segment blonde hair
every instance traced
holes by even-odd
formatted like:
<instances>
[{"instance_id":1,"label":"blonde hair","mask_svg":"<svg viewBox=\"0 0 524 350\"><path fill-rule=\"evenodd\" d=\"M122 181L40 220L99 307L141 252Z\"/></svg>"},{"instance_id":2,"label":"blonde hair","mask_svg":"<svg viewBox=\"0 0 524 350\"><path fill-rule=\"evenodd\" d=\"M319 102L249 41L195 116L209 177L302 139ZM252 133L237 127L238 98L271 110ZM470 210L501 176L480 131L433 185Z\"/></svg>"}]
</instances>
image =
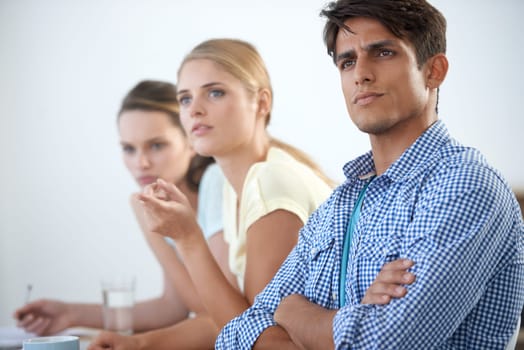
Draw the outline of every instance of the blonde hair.
<instances>
[{"instance_id":1,"label":"blonde hair","mask_svg":"<svg viewBox=\"0 0 524 350\"><path fill-rule=\"evenodd\" d=\"M212 61L241 82L249 93L255 94L264 89L268 91L270 95L269 102L269 109L266 116L265 123L266 127L270 123L273 96L273 92L268 71L263 60L256 48L250 43L237 39L222 38L220 39L211 39L198 44L183 60L178 71L178 76L185 63L198 59L204 59ZM277 139L270 137L270 145L282 149L290 154L298 161L309 167L325 181L329 185L333 187L335 183L326 176L317 164L304 152L291 145Z\"/></svg>"}]
</instances>

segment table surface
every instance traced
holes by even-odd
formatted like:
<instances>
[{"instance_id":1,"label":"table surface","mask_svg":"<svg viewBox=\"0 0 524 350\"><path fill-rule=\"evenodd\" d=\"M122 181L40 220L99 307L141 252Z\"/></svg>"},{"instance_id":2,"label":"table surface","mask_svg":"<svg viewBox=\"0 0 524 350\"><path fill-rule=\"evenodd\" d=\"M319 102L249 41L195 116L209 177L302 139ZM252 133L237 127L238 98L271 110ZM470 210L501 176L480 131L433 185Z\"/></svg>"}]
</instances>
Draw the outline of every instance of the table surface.
<instances>
[{"instance_id":1,"label":"table surface","mask_svg":"<svg viewBox=\"0 0 524 350\"><path fill-rule=\"evenodd\" d=\"M23 339L32 338L36 336L33 334L26 333L22 330L15 327L1 327L0 342L0 350L18 350L22 349L21 343ZM90 343L93 338L98 334L99 330L86 328L72 328L60 333L62 335L71 335L78 336L80 341L80 345L79 350L86 350Z\"/></svg>"}]
</instances>

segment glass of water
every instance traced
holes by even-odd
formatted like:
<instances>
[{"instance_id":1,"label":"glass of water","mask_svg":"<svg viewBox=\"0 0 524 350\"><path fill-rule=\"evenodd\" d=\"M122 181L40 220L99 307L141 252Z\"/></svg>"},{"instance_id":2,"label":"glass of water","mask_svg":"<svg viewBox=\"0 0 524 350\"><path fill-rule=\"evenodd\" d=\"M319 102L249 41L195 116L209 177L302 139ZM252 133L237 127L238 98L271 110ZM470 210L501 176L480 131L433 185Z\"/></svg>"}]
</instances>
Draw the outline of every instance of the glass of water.
<instances>
[{"instance_id":1,"label":"glass of water","mask_svg":"<svg viewBox=\"0 0 524 350\"><path fill-rule=\"evenodd\" d=\"M133 311L134 301L135 281L134 277L114 277L116 278L103 279L101 282L103 302L103 317L104 329L116 332L125 335L131 335L133 332Z\"/></svg>"}]
</instances>

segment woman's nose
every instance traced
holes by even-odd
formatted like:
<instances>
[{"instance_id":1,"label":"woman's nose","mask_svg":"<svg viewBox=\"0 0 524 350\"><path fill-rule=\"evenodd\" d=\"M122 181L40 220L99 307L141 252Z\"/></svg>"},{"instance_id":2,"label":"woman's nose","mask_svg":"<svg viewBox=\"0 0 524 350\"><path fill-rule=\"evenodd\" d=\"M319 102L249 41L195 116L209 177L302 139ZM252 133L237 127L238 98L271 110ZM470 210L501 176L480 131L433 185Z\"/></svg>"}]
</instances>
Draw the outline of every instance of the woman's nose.
<instances>
[{"instance_id":1,"label":"woman's nose","mask_svg":"<svg viewBox=\"0 0 524 350\"><path fill-rule=\"evenodd\" d=\"M151 166L151 163L148 156L143 152L140 152L138 155L137 160L138 166L143 169Z\"/></svg>"},{"instance_id":2,"label":"woman's nose","mask_svg":"<svg viewBox=\"0 0 524 350\"><path fill-rule=\"evenodd\" d=\"M189 107L189 114L192 118L199 117L205 114L205 110L202 102L200 98L198 97L193 97L193 99L190 106Z\"/></svg>"}]
</instances>

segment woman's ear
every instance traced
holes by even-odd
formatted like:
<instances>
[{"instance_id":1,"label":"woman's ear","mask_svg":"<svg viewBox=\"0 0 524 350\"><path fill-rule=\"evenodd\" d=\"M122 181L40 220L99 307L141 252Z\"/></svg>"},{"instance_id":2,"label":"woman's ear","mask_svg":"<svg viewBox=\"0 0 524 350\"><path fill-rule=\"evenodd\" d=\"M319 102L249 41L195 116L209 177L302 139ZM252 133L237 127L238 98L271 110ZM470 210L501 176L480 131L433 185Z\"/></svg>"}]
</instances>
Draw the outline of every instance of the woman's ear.
<instances>
[{"instance_id":1,"label":"woman's ear","mask_svg":"<svg viewBox=\"0 0 524 350\"><path fill-rule=\"evenodd\" d=\"M271 107L271 95L269 90L265 88L258 90L258 105L257 114L261 116L265 117L270 113Z\"/></svg>"},{"instance_id":2,"label":"woman's ear","mask_svg":"<svg viewBox=\"0 0 524 350\"><path fill-rule=\"evenodd\" d=\"M440 87L446 76L448 69L448 61L446 56L442 52L428 59L427 65L428 71L427 77L427 81L426 86L431 89L436 89Z\"/></svg>"}]
</instances>

